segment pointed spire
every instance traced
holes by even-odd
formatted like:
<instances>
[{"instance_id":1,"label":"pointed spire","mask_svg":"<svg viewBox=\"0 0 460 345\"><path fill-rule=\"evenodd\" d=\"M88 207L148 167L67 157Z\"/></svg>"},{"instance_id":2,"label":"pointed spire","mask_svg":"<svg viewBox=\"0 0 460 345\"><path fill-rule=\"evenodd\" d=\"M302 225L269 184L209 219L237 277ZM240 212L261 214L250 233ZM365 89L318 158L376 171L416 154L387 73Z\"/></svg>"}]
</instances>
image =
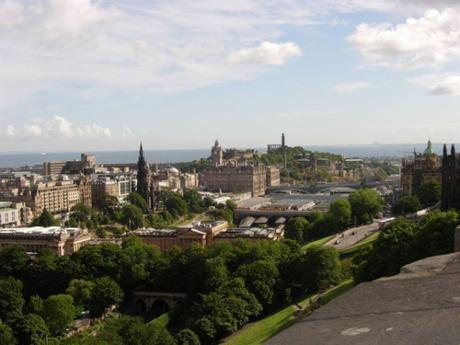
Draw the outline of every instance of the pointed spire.
<instances>
[{"instance_id":1,"label":"pointed spire","mask_svg":"<svg viewBox=\"0 0 460 345\"><path fill-rule=\"evenodd\" d=\"M443 149L443 157L447 157L447 148L446 144L444 144Z\"/></svg>"},{"instance_id":2,"label":"pointed spire","mask_svg":"<svg viewBox=\"0 0 460 345\"><path fill-rule=\"evenodd\" d=\"M453 143L451 146L451 155L454 156L455 156L455 146Z\"/></svg>"}]
</instances>

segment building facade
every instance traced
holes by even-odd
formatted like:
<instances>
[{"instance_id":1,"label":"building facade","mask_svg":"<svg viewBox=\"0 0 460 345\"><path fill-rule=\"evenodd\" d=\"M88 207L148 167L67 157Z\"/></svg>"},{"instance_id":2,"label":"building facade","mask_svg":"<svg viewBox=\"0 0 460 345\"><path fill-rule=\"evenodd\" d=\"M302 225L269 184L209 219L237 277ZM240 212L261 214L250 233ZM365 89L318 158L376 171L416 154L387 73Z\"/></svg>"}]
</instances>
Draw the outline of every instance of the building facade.
<instances>
[{"instance_id":1,"label":"building facade","mask_svg":"<svg viewBox=\"0 0 460 345\"><path fill-rule=\"evenodd\" d=\"M443 210L455 209L460 210L460 157L455 151L454 145L452 145L450 154L447 153L447 148L444 144L442 164L442 193L441 206Z\"/></svg>"},{"instance_id":2,"label":"building facade","mask_svg":"<svg viewBox=\"0 0 460 345\"><path fill-rule=\"evenodd\" d=\"M433 151L431 141L428 141L427 147L423 153L423 154L414 152L412 159L405 159L402 161L401 178L401 184L403 195L416 195L423 184L428 183L435 183L441 185L442 183L442 159Z\"/></svg>"},{"instance_id":3,"label":"building facade","mask_svg":"<svg viewBox=\"0 0 460 345\"><path fill-rule=\"evenodd\" d=\"M267 186L267 173L265 165L254 165L230 166L217 166L206 169L203 173L203 183L206 189L207 190L213 192L250 192L254 195L263 195Z\"/></svg>"},{"instance_id":4,"label":"building facade","mask_svg":"<svg viewBox=\"0 0 460 345\"><path fill-rule=\"evenodd\" d=\"M50 249L59 256L70 255L77 251L84 246L89 244L91 240L91 237L87 231L75 228L45 227L30 227L28 228L9 228L0 230L0 248L8 246L19 246L28 252L32 253L36 253L44 249Z\"/></svg>"},{"instance_id":5,"label":"building facade","mask_svg":"<svg viewBox=\"0 0 460 345\"><path fill-rule=\"evenodd\" d=\"M44 183L40 183L32 187L32 192L31 194L33 203L32 204L33 211L35 215L40 215L44 209L54 214L70 212L75 205L82 202L80 187L70 180Z\"/></svg>"}]
</instances>

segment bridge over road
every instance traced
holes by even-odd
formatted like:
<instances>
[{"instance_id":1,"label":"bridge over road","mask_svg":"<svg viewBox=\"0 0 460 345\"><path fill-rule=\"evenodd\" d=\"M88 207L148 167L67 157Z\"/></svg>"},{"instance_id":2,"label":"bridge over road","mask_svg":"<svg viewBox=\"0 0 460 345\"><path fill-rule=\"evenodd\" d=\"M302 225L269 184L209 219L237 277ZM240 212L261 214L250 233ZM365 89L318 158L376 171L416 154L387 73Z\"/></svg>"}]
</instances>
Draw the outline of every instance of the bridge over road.
<instances>
[{"instance_id":1,"label":"bridge over road","mask_svg":"<svg viewBox=\"0 0 460 345\"><path fill-rule=\"evenodd\" d=\"M133 293L133 297L134 307L136 312L142 314L147 314L160 315L170 310L178 304L183 303L188 295L181 293L159 292L137 291Z\"/></svg>"}]
</instances>

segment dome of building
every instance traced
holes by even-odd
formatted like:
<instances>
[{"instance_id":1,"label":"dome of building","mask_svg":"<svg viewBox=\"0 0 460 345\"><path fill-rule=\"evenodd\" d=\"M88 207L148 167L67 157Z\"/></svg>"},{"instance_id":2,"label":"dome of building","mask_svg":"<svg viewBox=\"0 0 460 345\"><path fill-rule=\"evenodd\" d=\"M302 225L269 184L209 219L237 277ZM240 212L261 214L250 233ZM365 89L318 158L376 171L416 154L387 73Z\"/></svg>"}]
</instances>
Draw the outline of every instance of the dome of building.
<instances>
[{"instance_id":1,"label":"dome of building","mask_svg":"<svg viewBox=\"0 0 460 345\"><path fill-rule=\"evenodd\" d=\"M431 139L430 141L429 139L427 146L427 147L424 152L424 155L427 156L435 155L435 153L432 147Z\"/></svg>"},{"instance_id":2,"label":"dome of building","mask_svg":"<svg viewBox=\"0 0 460 345\"><path fill-rule=\"evenodd\" d=\"M168 170L168 172L174 175L178 175L180 173L178 169L174 167L170 167Z\"/></svg>"}]
</instances>

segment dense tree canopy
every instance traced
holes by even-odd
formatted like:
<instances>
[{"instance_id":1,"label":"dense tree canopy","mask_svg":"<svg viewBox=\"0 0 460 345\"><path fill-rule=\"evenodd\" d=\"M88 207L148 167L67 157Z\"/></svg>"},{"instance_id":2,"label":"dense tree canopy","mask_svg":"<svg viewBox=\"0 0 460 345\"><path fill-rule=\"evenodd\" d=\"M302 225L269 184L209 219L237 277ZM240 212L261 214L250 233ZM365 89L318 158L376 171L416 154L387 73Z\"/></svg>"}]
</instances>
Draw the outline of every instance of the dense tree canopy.
<instances>
[{"instance_id":1,"label":"dense tree canopy","mask_svg":"<svg viewBox=\"0 0 460 345\"><path fill-rule=\"evenodd\" d=\"M418 198L423 207L427 207L435 205L441 198L441 187L439 183L432 182L428 182L421 185L417 193Z\"/></svg>"},{"instance_id":2,"label":"dense tree canopy","mask_svg":"<svg viewBox=\"0 0 460 345\"><path fill-rule=\"evenodd\" d=\"M394 205L393 209L393 213L396 215L405 215L407 214L416 212L421 209L421 205L417 197L415 196L404 196L400 198L400 200Z\"/></svg>"},{"instance_id":3,"label":"dense tree canopy","mask_svg":"<svg viewBox=\"0 0 460 345\"><path fill-rule=\"evenodd\" d=\"M31 224L31 226L40 226L47 227L59 225L59 223L57 219L46 209L45 208L39 217L34 218Z\"/></svg>"},{"instance_id":4,"label":"dense tree canopy","mask_svg":"<svg viewBox=\"0 0 460 345\"><path fill-rule=\"evenodd\" d=\"M383 208L383 201L379 194L375 191L370 189L361 189L350 194L349 201L351 205L352 214L356 221L360 224L371 222Z\"/></svg>"}]
</instances>

